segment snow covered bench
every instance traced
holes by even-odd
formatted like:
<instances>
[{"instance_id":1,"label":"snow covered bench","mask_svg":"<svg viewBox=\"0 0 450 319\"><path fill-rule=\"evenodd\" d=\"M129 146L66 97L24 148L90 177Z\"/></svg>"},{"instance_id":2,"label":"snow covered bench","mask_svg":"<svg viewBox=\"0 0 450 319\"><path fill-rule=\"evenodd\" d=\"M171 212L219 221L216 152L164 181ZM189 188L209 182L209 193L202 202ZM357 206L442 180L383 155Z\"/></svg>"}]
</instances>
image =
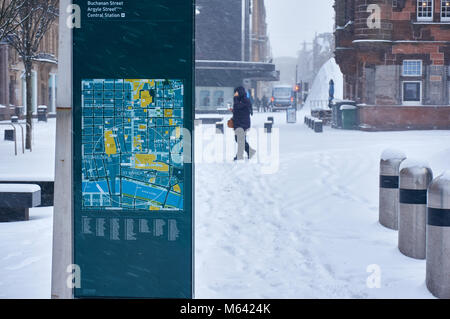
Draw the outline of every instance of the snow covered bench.
<instances>
[{"instance_id":1,"label":"snow covered bench","mask_svg":"<svg viewBox=\"0 0 450 319\"><path fill-rule=\"evenodd\" d=\"M24 221L29 220L29 209L40 205L41 201L41 190L38 185L30 184L0 184L0 222Z\"/></svg>"},{"instance_id":2,"label":"snow covered bench","mask_svg":"<svg viewBox=\"0 0 450 319\"><path fill-rule=\"evenodd\" d=\"M41 190L41 203L39 207L49 207L54 205L54 184L53 177L43 176L35 176L31 179L30 176L6 175L0 175L0 184L34 184L39 186Z\"/></svg>"}]
</instances>

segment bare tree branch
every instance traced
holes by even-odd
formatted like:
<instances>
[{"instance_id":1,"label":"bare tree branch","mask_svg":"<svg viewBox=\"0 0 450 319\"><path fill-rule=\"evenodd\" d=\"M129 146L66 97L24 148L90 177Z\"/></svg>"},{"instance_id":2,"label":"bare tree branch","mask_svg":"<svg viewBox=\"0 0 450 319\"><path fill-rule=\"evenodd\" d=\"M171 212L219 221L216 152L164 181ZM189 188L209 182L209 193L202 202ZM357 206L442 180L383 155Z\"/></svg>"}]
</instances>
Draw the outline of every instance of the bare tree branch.
<instances>
[{"instance_id":1,"label":"bare tree branch","mask_svg":"<svg viewBox=\"0 0 450 319\"><path fill-rule=\"evenodd\" d=\"M23 2L15 16L14 22L17 26L14 30L8 33L7 41L15 49L22 60L25 70L26 93L27 123L26 146L27 150L31 148L32 113L32 91L31 82L33 60L40 56L39 48L41 41L51 26L58 16L59 0L14 0Z\"/></svg>"},{"instance_id":2,"label":"bare tree branch","mask_svg":"<svg viewBox=\"0 0 450 319\"><path fill-rule=\"evenodd\" d=\"M18 23L17 18L21 9L22 9L25 2L25 0L1 0L0 5L0 41L1 41L18 27Z\"/></svg>"}]
</instances>

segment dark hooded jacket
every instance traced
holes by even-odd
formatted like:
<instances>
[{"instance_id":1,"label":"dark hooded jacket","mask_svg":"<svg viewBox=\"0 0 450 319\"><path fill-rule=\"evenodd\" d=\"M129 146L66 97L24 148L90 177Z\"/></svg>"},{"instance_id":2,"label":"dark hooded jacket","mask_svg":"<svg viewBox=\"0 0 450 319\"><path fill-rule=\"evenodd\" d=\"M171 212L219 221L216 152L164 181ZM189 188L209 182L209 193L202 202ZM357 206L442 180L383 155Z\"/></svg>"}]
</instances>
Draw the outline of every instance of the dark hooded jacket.
<instances>
[{"instance_id":1,"label":"dark hooded jacket","mask_svg":"<svg viewBox=\"0 0 450 319\"><path fill-rule=\"evenodd\" d=\"M233 113L234 129L241 128L245 130L249 129L251 125L250 117L252 110L252 106L250 100L247 98L245 89L242 87L237 87L234 92L238 92L239 96L235 96L234 98Z\"/></svg>"}]
</instances>

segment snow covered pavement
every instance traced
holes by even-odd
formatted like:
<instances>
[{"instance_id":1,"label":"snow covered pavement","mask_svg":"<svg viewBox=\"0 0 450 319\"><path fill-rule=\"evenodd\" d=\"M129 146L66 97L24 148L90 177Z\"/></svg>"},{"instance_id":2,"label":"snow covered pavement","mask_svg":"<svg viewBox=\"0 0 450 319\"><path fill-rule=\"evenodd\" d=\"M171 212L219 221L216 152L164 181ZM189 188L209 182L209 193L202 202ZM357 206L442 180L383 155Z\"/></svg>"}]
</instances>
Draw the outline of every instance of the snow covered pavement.
<instances>
[{"instance_id":1,"label":"snow covered pavement","mask_svg":"<svg viewBox=\"0 0 450 319\"><path fill-rule=\"evenodd\" d=\"M275 115L275 127L280 128L280 170L273 175L262 175L259 167L250 163L196 164L196 297L202 298L432 298L425 286L425 261L413 260L402 255L397 248L397 232L382 227L378 222L378 209L379 157L385 148L399 148L409 156L429 161L437 174L443 170L450 155L450 131L399 132L368 133L356 131L343 131L326 128L324 134L316 134L303 125L303 115L299 113L298 125L286 124L284 113ZM381 271L381 289L370 289L365 282L372 272L367 272L369 265L377 265ZM260 126L265 115L258 114L254 120Z\"/></svg>"},{"instance_id":2,"label":"snow covered pavement","mask_svg":"<svg viewBox=\"0 0 450 319\"><path fill-rule=\"evenodd\" d=\"M0 125L0 179L8 180L13 179L17 181L22 179L26 181L32 180L41 181L54 181L55 139L56 119L52 118L45 122L37 122L36 118L33 121L33 135L32 152L26 150L24 155L22 152L22 141L21 130L16 123L17 135L17 149L18 155L14 156L14 143L9 141L3 141L4 129L12 129L12 127L4 125ZM25 136L26 132L26 125L21 121ZM5 121L1 123L9 123Z\"/></svg>"},{"instance_id":3,"label":"snow covered pavement","mask_svg":"<svg viewBox=\"0 0 450 319\"><path fill-rule=\"evenodd\" d=\"M51 269L52 247L52 224L53 208L36 208L30 209L30 220L25 222L4 223L0 223L0 299L7 298L17 298L21 299L36 298L50 298L51 290Z\"/></svg>"}]
</instances>

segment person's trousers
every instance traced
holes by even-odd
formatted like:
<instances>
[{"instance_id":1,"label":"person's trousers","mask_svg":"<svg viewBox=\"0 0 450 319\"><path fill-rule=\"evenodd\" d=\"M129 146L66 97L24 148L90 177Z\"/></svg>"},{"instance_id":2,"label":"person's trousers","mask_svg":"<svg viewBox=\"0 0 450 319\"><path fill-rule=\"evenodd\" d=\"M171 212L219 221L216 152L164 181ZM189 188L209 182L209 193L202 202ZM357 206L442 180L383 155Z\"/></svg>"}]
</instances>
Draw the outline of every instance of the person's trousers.
<instances>
[{"instance_id":1,"label":"person's trousers","mask_svg":"<svg viewBox=\"0 0 450 319\"><path fill-rule=\"evenodd\" d=\"M235 128L235 142L236 140L238 146L237 155L236 154L237 159L243 159L243 155L244 151L244 149L248 156L250 151L250 147L246 139L246 133L248 132L241 128L237 128L236 130Z\"/></svg>"}]
</instances>

